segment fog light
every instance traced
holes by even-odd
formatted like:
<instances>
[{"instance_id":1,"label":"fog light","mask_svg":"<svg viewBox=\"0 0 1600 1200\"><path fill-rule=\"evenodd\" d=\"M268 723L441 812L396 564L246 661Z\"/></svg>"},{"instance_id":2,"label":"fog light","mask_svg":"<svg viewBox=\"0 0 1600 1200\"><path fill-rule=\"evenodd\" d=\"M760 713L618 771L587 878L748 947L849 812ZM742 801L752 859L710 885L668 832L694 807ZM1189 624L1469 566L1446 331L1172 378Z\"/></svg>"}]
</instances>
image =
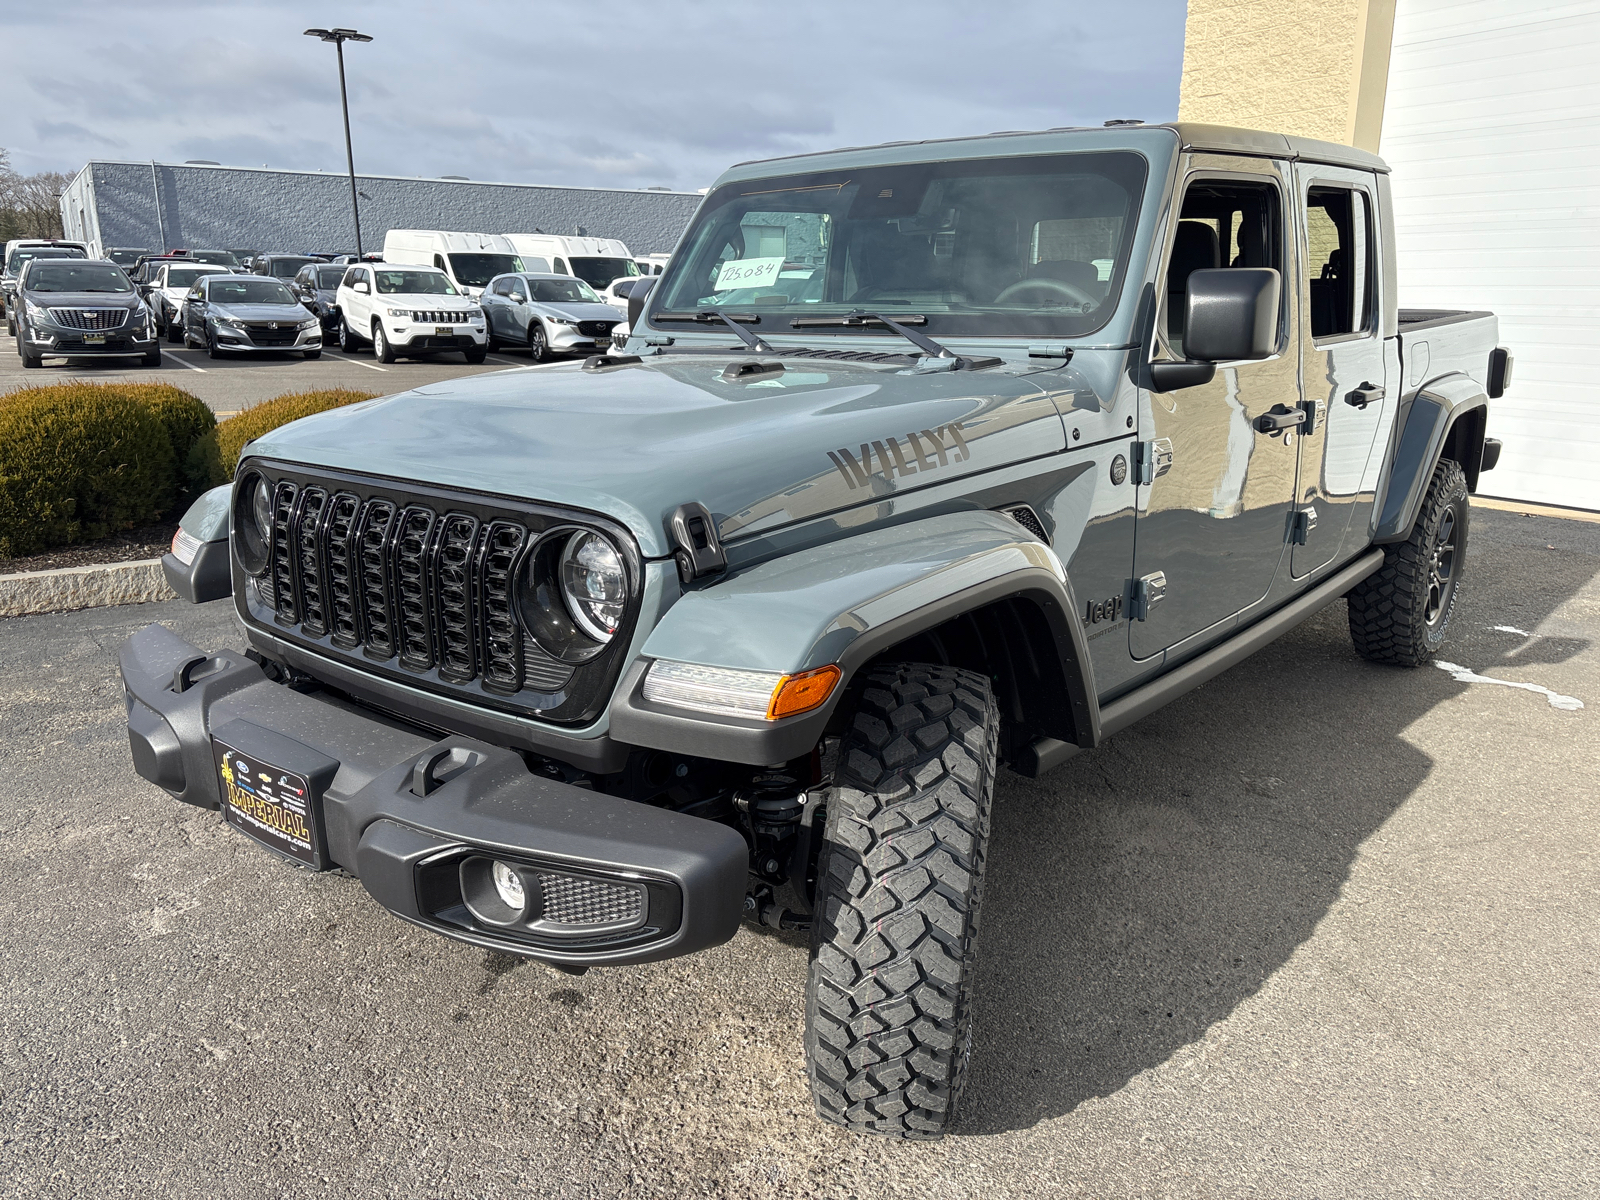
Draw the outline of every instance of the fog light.
<instances>
[{"instance_id":1,"label":"fog light","mask_svg":"<svg viewBox=\"0 0 1600 1200\"><path fill-rule=\"evenodd\" d=\"M492 879L500 900L510 908L520 913L526 907L526 898L523 884L519 876L503 862L495 861L492 868Z\"/></svg>"}]
</instances>

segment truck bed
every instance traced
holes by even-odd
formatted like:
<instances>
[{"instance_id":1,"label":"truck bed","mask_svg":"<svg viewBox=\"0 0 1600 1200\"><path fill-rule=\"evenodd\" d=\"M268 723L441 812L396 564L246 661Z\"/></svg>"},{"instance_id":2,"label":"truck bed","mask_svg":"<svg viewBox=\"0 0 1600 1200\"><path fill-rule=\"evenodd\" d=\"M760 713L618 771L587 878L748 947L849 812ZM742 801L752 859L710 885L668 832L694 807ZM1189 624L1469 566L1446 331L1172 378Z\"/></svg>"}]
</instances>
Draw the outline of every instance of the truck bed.
<instances>
[{"instance_id":1,"label":"truck bed","mask_svg":"<svg viewBox=\"0 0 1600 1200\"><path fill-rule=\"evenodd\" d=\"M1487 390L1491 355L1498 343L1498 320L1494 314L1486 311L1419 309L1399 309L1398 328L1404 390L1408 392L1429 380L1453 371L1463 372Z\"/></svg>"}]
</instances>

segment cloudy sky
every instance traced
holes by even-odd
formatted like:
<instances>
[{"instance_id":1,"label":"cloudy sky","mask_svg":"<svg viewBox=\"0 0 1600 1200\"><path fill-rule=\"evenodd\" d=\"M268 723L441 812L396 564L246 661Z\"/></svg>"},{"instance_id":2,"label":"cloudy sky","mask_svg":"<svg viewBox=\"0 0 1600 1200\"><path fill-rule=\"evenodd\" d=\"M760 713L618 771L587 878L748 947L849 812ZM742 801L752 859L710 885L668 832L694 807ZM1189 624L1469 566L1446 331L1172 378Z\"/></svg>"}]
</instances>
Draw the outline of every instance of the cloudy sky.
<instances>
[{"instance_id":1,"label":"cloudy sky","mask_svg":"<svg viewBox=\"0 0 1600 1200\"><path fill-rule=\"evenodd\" d=\"M234 165L343 170L344 162L334 50L300 33L306 26L354 26L377 40L346 48L357 171L576 185L697 189L735 161L853 144L1098 122L1118 116L1167 121L1176 115L1185 0L1020 0L983 4L943 0L800 0L782 5L718 0L606 0L602 3L278 2L175 0L82 0L69 6L6 5L7 100L0 112L0 139L18 171L77 170L90 158L178 161L199 158Z\"/></svg>"}]
</instances>

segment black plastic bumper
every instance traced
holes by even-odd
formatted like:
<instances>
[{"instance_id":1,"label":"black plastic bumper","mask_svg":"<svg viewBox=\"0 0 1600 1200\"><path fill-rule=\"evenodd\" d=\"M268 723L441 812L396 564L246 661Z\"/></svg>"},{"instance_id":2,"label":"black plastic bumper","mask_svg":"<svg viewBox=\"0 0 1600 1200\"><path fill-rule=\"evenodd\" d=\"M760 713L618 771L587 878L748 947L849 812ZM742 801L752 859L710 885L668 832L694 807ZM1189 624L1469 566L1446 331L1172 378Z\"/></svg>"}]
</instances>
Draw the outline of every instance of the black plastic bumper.
<instances>
[{"instance_id":1,"label":"black plastic bumper","mask_svg":"<svg viewBox=\"0 0 1600 1200\"><path fill-rule=\"evenodd\" d=\"M234 748L310 779L320 801L326 859L356 874L372 896L396 915L447 937L570 966L647 962L682 955L727 941L742 915L748 868L747 847L738 832L716 823L619 799L532 775L519 754L466 737L438 739L329 695L301 693L269 680L255 663L229 651L208 655L157 624L136 633L120 651L132 754L137 772L188 804L220 809L222 796L210 737L225 726ZM580 930L498 929L475 917L462 898L467 861L476 855L526 867L534 875L626 890L648 897L631 929L591 936Z\"/></svg>"}]
</instances>

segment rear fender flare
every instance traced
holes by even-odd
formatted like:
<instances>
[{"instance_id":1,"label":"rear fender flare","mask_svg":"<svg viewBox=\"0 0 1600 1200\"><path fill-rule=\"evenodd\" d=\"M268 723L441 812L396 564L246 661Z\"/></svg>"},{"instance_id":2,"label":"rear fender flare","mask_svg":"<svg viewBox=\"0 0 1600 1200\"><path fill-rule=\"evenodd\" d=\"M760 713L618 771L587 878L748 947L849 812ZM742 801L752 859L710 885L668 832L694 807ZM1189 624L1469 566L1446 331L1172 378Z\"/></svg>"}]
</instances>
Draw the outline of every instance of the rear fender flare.
<instances>
[{"instance_id":1,"label":"rear fender flare","mask_svg":"<svg viewBox=\"0 0 1600 1200\"><path fill-rule=\"evenodd\" d=\"M1471 487L1475 488L1482 458L1484 421L1489 401L1481 385L1463 373L1454 373L1429 381L1402 402L1396 422L1397 433L1380 488L1373 544L1387 544L1407 540L1423 503L1429 482L1454 433L1467 435L1464 444L1458 435L1451 456L1459 456Z\"/></svg>"},{"instance_id":2,"label":"rear fender flare","mask_svg":"<svg viewBox=\"0 0 1600 1200\"><path fill-rule=\"evenodd\" d=\"M764 562L678 600L651 634L620 685L609 723L613 737L630 744L751 764L777 763L804 754L820 737L857 669L902 641L999 600L1016 598L1037 606L1049 626L1061 665L1077 742L1088 747L1098 742L1099 716L1087 647L1071 586L1059 559L1048 546L1027 536L1010 518L988 510L969 510L876 530ZM723 718L654 704L642 698L644 675L654 659L791 674L837 663L844 676L826 705L811 713L774 722Z\"/></svg>"}]
</instances>

